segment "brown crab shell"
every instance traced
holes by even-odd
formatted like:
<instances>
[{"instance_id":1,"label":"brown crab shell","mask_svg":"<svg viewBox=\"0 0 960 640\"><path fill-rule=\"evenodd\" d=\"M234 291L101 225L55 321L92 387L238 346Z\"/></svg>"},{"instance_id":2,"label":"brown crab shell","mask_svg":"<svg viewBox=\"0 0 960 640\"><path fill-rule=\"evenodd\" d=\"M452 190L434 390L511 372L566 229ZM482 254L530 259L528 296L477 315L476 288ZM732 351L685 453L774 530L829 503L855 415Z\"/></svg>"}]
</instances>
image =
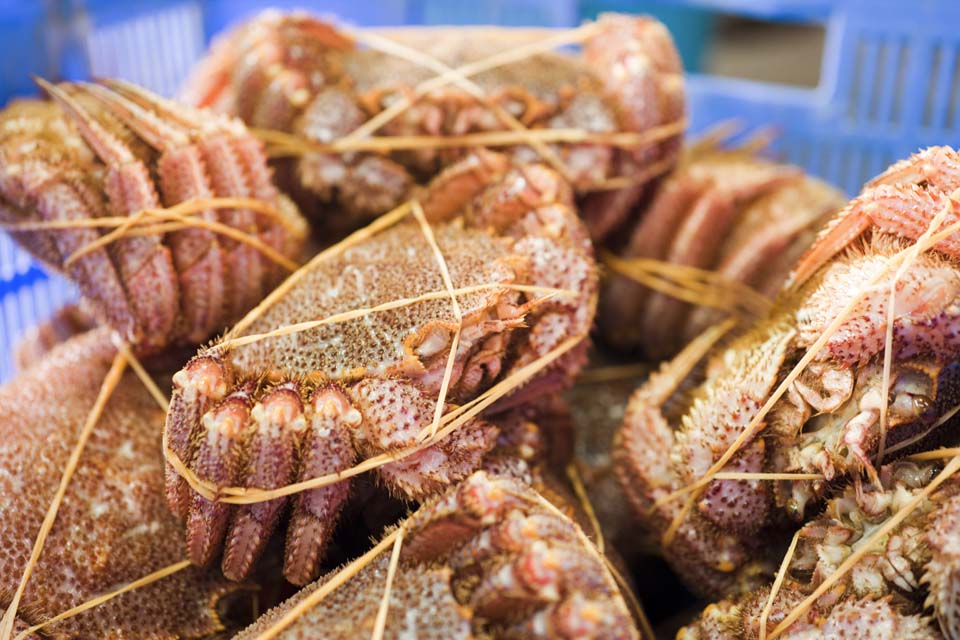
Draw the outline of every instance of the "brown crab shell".
<instances>
[{"instance_id":1,"label":"brown crab shell","mask_svg":"<svg viewBox=\"0 0 960 640\"><path fill-rule=\"evenodd\" d=\"M164 503L162 457L159 446L164 414L134 375L128 372L113 393L84 450L19 607L16 624L22 628L41 623L70 608L186 558L182 529ZM108 330L98 328L58 346L22 375L0 388L0 427L4 442L0 456L0 560L0 606L6 609L19 583L36 536L81 427L91 409L115 353ZM200 638L223 629L217 611L220 600L239 588L193 566L43 629L39 636L58 638Z\"/></svg>"}]
</instances>

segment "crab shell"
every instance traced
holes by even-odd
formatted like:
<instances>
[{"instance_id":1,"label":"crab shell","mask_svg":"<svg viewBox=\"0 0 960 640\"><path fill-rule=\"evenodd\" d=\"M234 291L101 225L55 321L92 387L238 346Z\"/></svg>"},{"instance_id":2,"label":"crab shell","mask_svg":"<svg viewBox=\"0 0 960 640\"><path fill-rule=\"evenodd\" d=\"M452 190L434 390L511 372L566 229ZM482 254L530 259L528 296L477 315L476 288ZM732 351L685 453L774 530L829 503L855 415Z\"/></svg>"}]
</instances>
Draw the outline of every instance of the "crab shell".
<instances>
[{"instance_id":1,"label":"crab shell","mask_svg":"<svg viewBox=\"0 0 960 640\"><path fill-rule=\"evenodd\" d=\"M686 150L676 168L658 185L651 201L639 211L639 219L620 255L625 258L645 258L666 261L673 265L711 270L731 282L739 282L772 299L781 288L796 260L813 242L817 230L846 203L842 194L796 167L774 163L744 149L695 144ZM660 292L653 291L624 276L613 275L602 290L600 320L603 338L618 349L640 349L649 358L658 360L673 356L680 348L724 316L722 311L703 306L699 308Z\"/></svg>"},{"instance_id":2,"label":"crab shell","mask_svg":"<svg viewBox=\"0 0 960 640\"><path fill-rule=\"evenodd\" d=\"M252 126L292 132L301 137L325 144L343 137L402 97L414 99L414 105L378 130L380 136L455 135L507 129L502 117L459 84L448 84L418 96L415 88L434 77L438 71L377 50L357 48L350 35L308 14L267 12L222 37L198 66L183 93L187 101L237 115ZM612 15L601 16L595 33L583 43L581 55L543 53L478 73L470 78L491 101L529 129L572 128L595 132L643 132L683 118L683 91L680 60L667 29L653 18ZM400 150L389 154L308 152L293 167L285 166L285 185L307 211L318 210L317 223L341 231L399 204L413 188L466 154L464 149ZM679 134L659 142L625 150L591 142L550 145L569 172L568 178L582 193L582 213L595 239L605 237L622 224L650 177L643 172L655 163L669 165L679 149ZM406 29L390 33L391 39L450 68L470 64L531 42L523 32L485 27L481 28ZM636 184L609 191L592 191L608 179L636 177ZM539 154L527 146L514 146L511 153L517 160L536 160Z\"/></svg>"},{"instance_id":3,"label":"crab shell","mask_svg":"<svg viewBox=\"0 0 960 640\"><path fill-rule=\"evenodd\" d=\"M182 529L164 503L160 435L164 413L131 372L123 377L111 396L86 445L19 606L15 626L17 632L47 620L75 606L185 558ZM96 399L115 352L107 329L96 329L54 348L43 360L0 389L0 423L4 435L0 467L0 534L0 605L6 610L19 582L36 537L79 432ZM134 590L43 629L41 637L69 638L146 637L164 639L204 637L222 628L217 612L219 601L238 587L193 566L146 586Z\"/></svg>"},{"instance_id":4,"label":"crab shell","mask_svg":"<svg viewBox=\"0 0 960 640\"><path fill-rule=\"evenodd\" d=\"M112 217L131 218L144 211L173 206L195 198L226 197L254 198L273 208L275 216L242 209L205 210L197 218L226 225L251 236L287 258L298 256L307 229L295 206L273 186L262 147L241 123L173 103L128 84L54 86L39 80L55 103L28 101L15 103L0 113L0 219L10 223L75 221L79 224L91 218ZM174 345L197 344L236 320L278 282L284 271L256 247L202 227L188 225L178 230L126 235L67 264L69 256L97 240L111 229L91 227L25 230L13 234L36 257L75 281L100 320L116 329L141 354L154 354Z\"/></svg>"},{"instance_id":5,"label":"crab shell","mask_svg":"<svg viewBox=\"0 0 960 640\"><path fill-rule=\"evenodd\" d=\"M457 327L461 328L446 395L449 410L472 399L498 381L588 333L595 307L597 275L585 229L570 207L568 188L552 171L536 164L512 168L503 156L482 151L450 168L421 196L423 207L454 289L473 288L457 295L460 320L445 288L443 271L423 229L412 221L398 224L332 257L315 260L286 282L232 337L262 334L295 324L433 293L431 297L338 322L233 346L213 343L178 372L166 429L170 448L200 477L219 486L277 487L350 468L357 459L416 446L419 432L431 425ZM191 558L200 565L213 560L226 538L222 567L227 576L238 579L248 574L281 515L286 499L239 507L207 501L170 470L167 487L171 508L186 521ZM377 469L378 477L397 495L420 499L470 474L496 442L498 430L488 419L475 418L434 445ZM349 480L296 495L287 535L285 576L301 585L315 577L323 549L349 491ZM502 409L565 387L583 364L587 340L582 340L498 405ZM556 287L569 293L555 297L510 289L511 284Z\"/></svg>"},{"instance_id":6,"label":"crab shell","mask_svg":"<svg viewBox=\"0 0 960 640\"><path fill-rule=\"evenodd\" d=\"M920 153L877 184L871 185L830 224L794 275L798 288L784 292L769 315L732 342L716 350L707 364L703 383L688 395L675 430L662 413L664 379L659 375L639 389L630 403L615 452L622 485L642 518L661 534L678 515L683 500L660 501L661 497L699 480L746 430L776 388L852 299L857 301L849 314L732 457L722 471L823 474L821 480L786 480L771 484L758 480L713 480L698 494L695 507L684 520L667 555L694 588L716 595L729 589L784 513L799 521L829 493L833 484L850 475L875 475L874 462L881 443L881 404L888 402L884 450L889 459L936 442L956 401L960 380L956 361L960 353L960 271L954 235L896 269L887 269L890 260L908 249L937 213L952 205L949 186L959 164L955 155L941 149ZM890 292L896 277L896 298L893 310L891 373L887 390L883 388L883 359ZM922 185L895 182L913 177L921 169L927 170ZM817 259L823 264L812 276L805 276L806 265ZM846 238L846 246L824 257ZM958 218L948 214L946 225ZM851 238L850 229L862 229Z\"/></svg>"},{"instance_id":7,"label":"crab shell","mask_svg":"<svg viewBox=\"0 0 960 640\"><path fill-rule=\"evenodd\" d=\"M596 553L591 553L577 527L561 510L549 508L530 485L513 477L479 471L425 503L401 525L405 532L393 581L383 638L492 638L623 639L640 637L620 592ZM283 630L280 638L349 638L371 633L383 595L389 553L385 553ZM236 637L240 639L253 638L271 628L290 609L330 579L329 575L309 586Z\"/></svg>"}]
</instances>

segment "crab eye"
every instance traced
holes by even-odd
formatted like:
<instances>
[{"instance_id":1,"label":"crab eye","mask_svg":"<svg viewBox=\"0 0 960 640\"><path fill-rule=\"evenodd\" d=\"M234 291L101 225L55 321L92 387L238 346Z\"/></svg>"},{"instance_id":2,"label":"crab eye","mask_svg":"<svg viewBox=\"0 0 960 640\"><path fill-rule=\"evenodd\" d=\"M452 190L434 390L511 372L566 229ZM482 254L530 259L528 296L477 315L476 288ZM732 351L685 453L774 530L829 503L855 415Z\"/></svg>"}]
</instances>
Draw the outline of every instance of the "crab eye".
<instances>
[{"instance_id":1,"label":"crab eye","mask_svg":"<svg viewBox=\"0 0 960 640\"><path fill-rule=\"evenodd\" d=\"M899 374L892 390L892 399L889 409L892 414L904 418L915 418L925 415L934 404L934 382L927 373L912 369L908 369Z\"/></svg>"},{"instance_id":2,"label":"crab eye","mask_svg":"<svg viewBox=\"0 0 960 640\"><path fill-rule=\"evenodd\" d=\"M415 347L417 354L422 358L429 358L442 352L450 345L450 337L447 331L440 329L436 329L428 332L419 345Z\"/></svg>"}]
</instances>

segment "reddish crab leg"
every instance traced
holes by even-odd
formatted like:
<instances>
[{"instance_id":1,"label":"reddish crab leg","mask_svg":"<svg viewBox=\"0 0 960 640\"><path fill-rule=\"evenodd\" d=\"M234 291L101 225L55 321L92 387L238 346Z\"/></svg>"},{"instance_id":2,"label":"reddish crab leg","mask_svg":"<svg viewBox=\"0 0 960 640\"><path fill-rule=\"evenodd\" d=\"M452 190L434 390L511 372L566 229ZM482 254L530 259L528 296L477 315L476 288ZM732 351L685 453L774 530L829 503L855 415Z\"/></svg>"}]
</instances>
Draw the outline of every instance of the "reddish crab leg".
<instances>
[{"instance_id":1,"label":"reddish crab leg","mask_svg":"<svg viewBox=\"0 0 960 640\"><path fill-rule=\"evenodd\" d=\"M193 464L199 477L220 486L235 486L240 479L241 469L240 447L236 443L246 441L250 429L251 399L252 385L247 384L228 396L215 408L203 416L202 427ZM208 564L219 552L227 527L231 509L229 505L210 500L198 494L193 494L186 522L187 546L191 561L200 566Z\"/></svg>"},{"instance_id":2,"label":"reddish crab leg","mask_svg":"<svg viewBox=\"0 0 960 640\"><path fill-rule=\"evenodd\" d=\"M167 446L186 464L191 463L197 443L192 437L193 428L209 410L223 399L231 385L227 375L227 369L215 358L196 358L173 376L174 392L172 396L166 431ZM182 520L186 519L191 503L192 490L188 483L167 463L165 468L166 490L167 501L172 511Z\"/></svg>"},{"instance_id":3,"label":"reddish crab leg","mask_svg":"<svg viewBox=\"0 0 960 640\"><path fill-rule=\"evenodd\" d=\"M92 84L83 84L81 89L97 100L148 144L161 152L157 165L161 188L166 206L170 206L194 198L208 198L213 196L204 161L198 148L181 129L171 125L145 109L106 88ZM222 257L217 237L212 231L196 228L170 233L170 244L174 263L180 276L182 313L190 330L186 337L189 341L199 343L222 326L224 301L224 271ZM201 218L212 221L216 220L216 214L208 209L200 214Z\"/></svg>"},{"instance_id":4,"label":"reddish crab leg","mask_svg":"<svg viewBox=\"0 0 960 640\"><path fill-rule=\"evenodd\" d=\"M349 495L350 479L321 488L308 490L294 497L291 519L288 529L284 560L284 576L292 583L303 586L319 574L321 556L335 528L339 514ZM297 482L345 470L353 464L356 455L348 434L348 428L357 425L361 415L350 406L349 402L338 388L331 386L315 390L311 403L311 416L301 447L301 467L297 478Z\"/></svg>"},{"instance_id":5,"label":"reddish crab leg","mask_svg":"<svg viewBox=\"0 0 960 640\"><path fill-rule=\"evenodd\" d=\"M252 197L268 201L276 201L279 195L267 165L262 143L235 121L182 107L131 84L112 79L107 84L117 92L191 131L205 161L214 193L219 196ZM261 294L266 294L271 282L279 280L278 267L269 263L253 247L224 238L221 243L228 248L227 265L228 273L245 273L248 284L237 291L232 302L232 315L235 316L259 302L258 287ZM263 240L273 248L283 253L289 253L284 245L286 236L283 226L267 217L244 209L229 209L220 211L221 222L251 233L261 232Z\"/></svg>"},{"instance_id":6,"label":"reddish crab leg","mask_svg":"<svg viewBox=\"0 0 960 640\"><path fill-rule=\"evenodd\" d=\"M138 322L139 341L145 351L163 345L174 330L180 293L170 252L156 236L129 237L118 241L114 251L122 278L126 285ZM63 90L41 79L37 79L38 84L60 105L77 126L81 134L97 155L108 167L106 187L112 214L116 216L127 216L144 210L157 208L160 204L147 167L111 134L106 131L78 102Z\"/></svg>"},{"instance_id":7,"label":"reddish crab leg","mask_svg":"<svg viewBox=\"0 0 960 640\"><path fill-rule=\"evenodd\" d=\"M930 209L931 199L939 202L933 206L950 206L952 210L944 220L943 227L956 221L955 204L946 202L937 192L951 194L960 188L960 157L954 150L944 147L932 147L894 165L869 183L863 194L854 200L834 219L825 232L802 258L788 282L794 288L801 286L817 270L862 234L872 227L915 240L926 231L930 221L937 212ZM937 249L954 256L960 256L960 240L951 237L938 244Z\"/></svg>"},{"instance_id":8,"label":"reddish crab leg","mask_svg":"<svg viewBox=\"0 0 960 640\"><path fill-rule=\"evenodd\" d=\"M48 158L40 157L32 147L19 147L29 151L31 157L6 156L17 167L27 166L28 170L0 172L0 191L6 194L17 194L10 203L0 197L0 219L14 224L29 218L29 210L34 209L43 221L83 220L107 215L102 196L79 171L62 168ZM95 301L102 310L106 320L125 338L132 339L138 330L128 296L106 249L98 249L75 261L66 271L78 283L83 296ZM98 239L99 233L94 229L77 228L71 233L57 233L48 238L38 234L12 232L15 238L46 262L53 265L61 265L67 257ZM38 193L34 198L29 197L30 192Z\"/></svg>"},{"instance_id":9,"label":"reddish crab leg","mask_svg":"<svg viewBox=\"0 0 960 640\"><path fill-rule=\"evenodd\" d=\"M283 486L293 481L296 470L296 451L307 424L303 407L295 383L288 383L269 392L258 401L251 412L252 426L244 476L245 486L267 489ZM260 556L280 518L281 512L287 501L285 496L268 501L236 507L226 536L227 544L223 555L222 568L224 575L233 580L243 580Z\"/></svg>"}]
</instances>

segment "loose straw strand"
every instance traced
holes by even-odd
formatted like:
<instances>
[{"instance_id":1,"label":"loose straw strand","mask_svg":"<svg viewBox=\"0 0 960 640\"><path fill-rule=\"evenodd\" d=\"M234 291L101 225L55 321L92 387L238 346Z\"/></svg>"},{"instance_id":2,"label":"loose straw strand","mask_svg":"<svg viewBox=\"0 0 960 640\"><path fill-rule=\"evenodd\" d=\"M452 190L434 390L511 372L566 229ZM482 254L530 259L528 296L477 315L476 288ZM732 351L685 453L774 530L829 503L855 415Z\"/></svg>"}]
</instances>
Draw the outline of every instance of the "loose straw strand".
<instances>
[{"instance_id":1,"label":"loose straw strand","mask_svg":"<svg viewBox=\"0 0 960 640\"><path fill-rule=\"evenodd\" d=\"M272 626L258 636L256 640L271 640L276 637L300 617L318 604L331 593L344 584L372 561L401 535L402 525L361 556L346 565L315 591L302 600L285 614Z\"/></svg>"},{"instance_id":2,"label":"loose straw strand","mask_svg":"<svg viewBox=\"0 0 960 640\"><path fill-rule=\"evenodd\" d=\"M169 400L166 396L159 388L153 378L148 374L140 361L131 351L127 343L119 337L116 333L111 333L111 340L116 348L121 352L136 375L164 413L169 410Z\"/></svg>"},{"instance_id":3,"label":"loose straw strand","mask_svg":"<svg viewBox=\"0 0 960 640\"><path fill-rule=\"evenodd\" d=\"M741 480L745 481L756 480L821 480L825 479L825 475L818 473L792 473L786 472L782 473L770 472L735 472L719 472L713 475L713 479L718 480Z\"/></svg>"},{"instance_id":4,"label":"loose straw strand","mask_svg":"<svg viewBox=\"0 0 960 640\"><path fill-rule=\"evenodd\" d=\"M371 640L382 640L386 625L387 617L389 609L392 585L399 561L400 553L404 537L404 527L401 526L395 539L388 567L384 591L375 621L373 632L371 635Z\"/></svg>"},{"instance_id":5,"label":"loose straw strand","mask_svg":"<svg viewBox=\"0 0 960 640\"><path fill-rule=\"evenodd\" d=\"M886 435L888 424L889 396L889 387L891 374L893 350L893 327L895 319L896 290L897 285L909 266L919 254L919 249L938 228L948 213L952 210L953 201L952 196L938 213L915 243L909 249L913 251L898 268L891 282L889 292L885 331L884 355L881 386L883 398L880 408L879 423L879 439L876 463L877 468L881 465L884 456ZM872 474L876 483L876 470Z\"/></svg>"},{"instance_id":6,"label":"loose straw strand","mask_svg":"<svg viewBox=\"0 0 960 640\"><path fill-rule=\"evenodd\" d=\"M299 333L323 326L340 323L372 314L410 306L421 302L449 298L451 293L447 290L438 290L424 293L414 297L391 300L371 307L356 309L336 314L320 319L285 325L271 331L221 340L216 345L218 349L227 349L257 342L266 339ZM565 295L576 295L573 291L562 289L529 285L519 285L507 283L489 283L453 289L453 294L460 296L490 290L502 289L544 294L544 296Z\"/></svg>"},{"instance_id":7,"label":"loose straw strand","mask_svg":"<svg viewBox=\"0 0 960 640\"><path fill-rule=\"evenodd\" d=\"M925 461L938 460L960 456L960 447L955 447L951 448L945 448L918 453L907 457L908 460L915 461Z\"/></svg>"},{"instance_id":8,"label":"loose straw strand","mask_svg":"<svg viewBox=\"0 0 960 640\"><path fill-rule=\"evenodd\" d=\"M279 130L255 129L256 134L271 145L270 152L271 157L295 156L310 152L329 153L341 153L363 151L383 152L390 151L476 147L499 147L529 144L532 139L540 143L577 143L600 144L629 149L645 147L682 133L687 123L683 118L639 132L626 131L600 132L574 128L541 128L537 129L484 131L455 135L412 135L376 136L361 138L340 138L327 143L302 138Z\"/></svg>"},{"instance_id":9,"label":"loose straw strand","mask_svg":"<svg viewBox=\"0 0 960 640\"><path fill-rule=\"evenodd\" d=\"M412 210L424 236L433 251L442 279L450 297L457 326L452 337L448 358L446 363L433 418L431 424L429 438L435 437L445 405L456 357L463 325L463 314L457 298L447 264L430 225L419 201L414 200L412 204Z\"/></svg>"},{"instance_id":10,"label":"loose straw strand","mask_svg":"<svg viewBox=\"0 0 960 640\"><path fill-rule=\"evenodd\" d=\"M592 528L596 539L595 543L600 554L605 556L605 542L602 530L594 508L588 496L579 471L578 466L575 461L567 465L565 470L574 492L577 497Z\"/></svg>"},{"instance_id":11,"label":"loose straw strand","mask_svg":"<svg viewBox=\"0 0 960 640\"><path fill-rule=\"evenodd\" d=\"M36 538L30 555L11 603L0 623L0 638L12 638L14 622L20 601L54 523L70 481L78 465L86 444L103 411L106 404L120 380L127 362L122 352L118 352L114 358L110 368L102 383L97 397L80 431L78 439L66 464L59 483Z\"/></svg>"},{"instance_id":12,"label":"loose straw strand","mask_svg":"<svg viewBox=\"0 0 960 640\"><path fill-rule=\"evenodd\" d=\"M759 640L766 640L768 619L777 595L785 578L800 537L801 530L798 530L794 535L790 544L783 558L765 605L760 615L759 628Z\"/></svg>"},{"instance_id":13,"label":"loose straw strand","mask_svg":"<svg viewBox=\"0 0 960 640\"><path fill-rule=\"evenodd\" d=\"M724 276L718 272L646 258L622 258L605 251L601 256L605 265L615 272L649 288L694 305L709 307L748 316L760 316L768 312L772 305L771 300L747 285Z\"/></svg>"},{"instance_id":14,"label":"loose straw strand","mask_svg":"<svg viewBox=\"0 0 960 640\"><path fill-rule=\"evenodd\" d=\"M25 640L33 633L56 622L73 617L98 606L123 594L143 587L190 567L192 563L188 560L183 560L146 575L110 592L103 594L59 614L39 624L32 626L18 634L14 640Z\"/></svg>"}]
</instances>

